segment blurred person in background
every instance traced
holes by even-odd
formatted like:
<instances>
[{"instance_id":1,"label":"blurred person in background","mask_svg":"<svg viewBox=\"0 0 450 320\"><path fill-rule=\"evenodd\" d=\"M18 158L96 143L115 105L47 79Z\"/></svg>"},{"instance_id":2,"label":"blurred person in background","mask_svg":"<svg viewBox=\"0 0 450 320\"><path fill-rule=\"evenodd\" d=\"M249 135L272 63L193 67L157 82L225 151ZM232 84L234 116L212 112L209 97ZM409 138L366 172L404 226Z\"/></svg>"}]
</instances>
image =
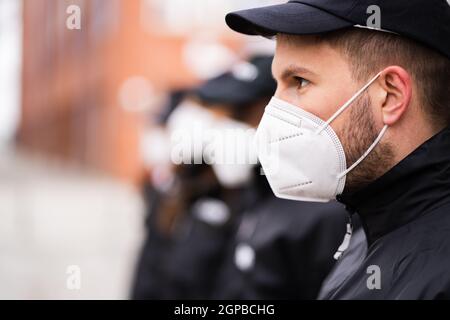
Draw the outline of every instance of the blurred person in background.
<instances>
[{"instance_id":1,"label":"blurred person in background","mask_svg":"<svg viewBox=\"0 0 450 320\"><path fill-rule=\"evenodd\" d=\"M135 275L135 279L132 290L132 298L139 299L157 299L163 297L162 289L166 286L164 282L165 260L170 251L172 229L172 222L176 206L170 202L170 191L174 188L176 176L175 168L170 158L170 138L166 126L168 119L173 111L183 100L186 92L182 90L177 90L169 93L169 98L166 105L162 107L162 112L146 129L141 141L141 151L146 170L142 186L142 193L146 208L145 223L145 239L139 259Z\"/></svg>"},{"instance_id":2,"label":"blurred person in background","mask_svg":"<svg viewBox=\"0 0 450 320\"><path fill-rule=\"evenodd\" d=\"M170 136L181 139L177 146L181 150L189 150L187 161L192 163L174 165L174 179L162 202L153 199L150 204L154 220L166 221L164 241L158 243L155 235L161 234L161 224L156 223L148 230L149 236L144 247L134 286L133 298L140 299L276 299L280 298L315 299L321 284L333 264L333 255L345 231L345 216L343 208L335 204L324 205L299 203L279 200L274 197L257 161L256 152L252 146L254 130L260 120L269 97L273 94L276 85L271 76L272 57L259 56L237 65L230 71L209 81L191 92L169 117L167 128ZM217 136L204 134L209 131L219 133ZM171 149L172 161L175 152Z\"/></svg>"},{"instance_id":3,"label":"blurred person in background","mask_svg":"<svg viewBox=\"0 0 450 320\"><path fill-rule=\"evenodd\" d=\"M146 237L138 264L132 291L132 299L200 299L209 297L216 272L220 266L225 248L234 229L234 216L242 210L238 209L240 194L238 190L228 190L222 187L215 175L212 166L203 162L203 136L206 130L218 125L219 121L206 107L192 92L173 93L169 103L160 119L159 124L149 131L145 140L144 150L149 168L149 178L144 183L144 196L147 206ZM177 147L180 153L176 155Z\"/></svg>"}]
</instances>

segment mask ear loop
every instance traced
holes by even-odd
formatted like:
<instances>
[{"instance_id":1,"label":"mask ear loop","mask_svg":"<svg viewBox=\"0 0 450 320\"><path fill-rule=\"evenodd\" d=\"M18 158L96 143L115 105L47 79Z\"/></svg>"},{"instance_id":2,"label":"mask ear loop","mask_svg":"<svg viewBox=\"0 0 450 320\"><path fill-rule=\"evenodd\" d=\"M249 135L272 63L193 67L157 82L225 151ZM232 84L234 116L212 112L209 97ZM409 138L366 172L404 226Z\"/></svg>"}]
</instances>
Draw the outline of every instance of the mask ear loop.
<instances>
[{"instance_id":1,"label":"mask ear loop","mask_svg":"<svg viewBox=\"0 0 450 320\"><path fill-rule=\"evenodd\" d=\"M340 108L338 109L336 113L317 130L315 134L320 134L324 130L339 116L366 90L379 78L382 72L380 72L374 77L363 87L348 101ZM345 176L363 161L373 150L378 144L383 137L386 132L388 128L388 125L385 125L381 131L377 138L374 142L362 156L349 168L337 176L339 180Z\"/></svg>"},{"instance_id":2,"label":"mask ear loop","mask_svg":"<svg viewBox=\"0 0 450 320\"><path fill-rule=\"evenodd\" d=\"M374 142L368 149L361 157L360 159L355 162L352 166L337 176L339 180L345 176L363 161L373 150L378 144L386 132L388 128L388 125L385 125L377 138Z\"/></svg>"},{"instance_id":3,"label":"mask ear loop","mask_svg":"<svg viewBox=\"0 0 450 320\"><path fill-rule=\"evenodd\" d=\"M383 72L380 72L363 87L347 102L340 108L337 111L334 115L319 128L316 132L316 134L319 134L324 130L339 116L355 101L358 97L374 83L382 73Z\"/></svg>"}]
</instances>

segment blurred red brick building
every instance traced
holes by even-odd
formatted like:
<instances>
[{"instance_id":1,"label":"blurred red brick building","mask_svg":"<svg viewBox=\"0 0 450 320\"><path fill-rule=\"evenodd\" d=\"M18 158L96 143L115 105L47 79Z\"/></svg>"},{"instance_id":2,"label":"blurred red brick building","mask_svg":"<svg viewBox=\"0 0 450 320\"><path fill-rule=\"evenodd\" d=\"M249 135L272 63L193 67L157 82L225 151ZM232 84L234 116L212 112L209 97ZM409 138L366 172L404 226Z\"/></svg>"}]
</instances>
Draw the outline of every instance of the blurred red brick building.
<instances>
[{"instance_id":1,"label":"blurred red brick building","mask_svg":"<svg viewBox=\"0 0 450 320\"><path fill-rule=\"evenodd\" d=\"M22 93L23 108L18 140L20 145L30 150L108 173L130 182L138 182L142 169L139 153L139 134L144 118L142 113L127 112L120 104L119 91L126 79L137 75L148 80L156 93L193 84L198 79L188 67L183 56L183 49L188 39L188 34L169 32L164 24L158 22L159 12L151 7L152 0L34 0L24 2L23 84ZM81 30L70 30L66 27L67 7L72 4L80 5L81 11ZM227 33L219 32L222 41L235 51L240 45L239 40Z\"/></svg>"}]
</instances>

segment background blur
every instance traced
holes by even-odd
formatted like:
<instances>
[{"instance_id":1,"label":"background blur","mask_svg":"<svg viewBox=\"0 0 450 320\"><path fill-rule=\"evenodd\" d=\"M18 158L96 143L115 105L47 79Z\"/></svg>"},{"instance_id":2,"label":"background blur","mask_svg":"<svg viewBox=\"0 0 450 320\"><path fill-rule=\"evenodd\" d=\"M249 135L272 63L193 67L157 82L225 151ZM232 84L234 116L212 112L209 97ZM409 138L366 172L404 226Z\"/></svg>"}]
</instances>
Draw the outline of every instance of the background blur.
<instances>
[{"instance_id":1,"label":"background blur","mask_svg":"<svg viewBox=\"0 0 450 320\"><path fill-rule=\"evenodd\" d=\"M240 36L228 30L224 22L225 12L278 2L255 0L0 0L0 294L0 299L116 299L127 298L143 230L143 203L137 186L146 176L140 145L142 135L165 100L170 90L194 85L224 71L240 59L256 53L271 53L273 44L268 40ZM81 286L79 290L68 287L67 282L71 275L70 266L77 266L81 274ZM80 8L80 29L68 29L67 22L74 13L67 9L74 4Z\"/></svg>"}]
</instances>

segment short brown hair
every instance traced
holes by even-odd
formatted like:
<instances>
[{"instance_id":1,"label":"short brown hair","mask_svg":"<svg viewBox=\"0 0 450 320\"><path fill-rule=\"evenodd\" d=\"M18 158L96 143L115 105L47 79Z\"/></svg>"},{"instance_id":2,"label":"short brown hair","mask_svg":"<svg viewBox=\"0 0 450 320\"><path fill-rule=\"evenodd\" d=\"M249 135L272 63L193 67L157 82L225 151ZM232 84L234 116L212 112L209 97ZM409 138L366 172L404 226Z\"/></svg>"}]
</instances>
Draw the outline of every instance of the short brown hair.
<instances>
[{"instance_id":1,"label":"short brown hair","mask_svg":"<svg viewBox=\"0 0 450 320\"><path fill-rule=\"evenodd\" d=\"M351 67L355 80L365 82L381 70L391 65L396 65L402 67L410 73L416 86L421 105L435 127L450 126L450 59L437 52L409 39L395 34L356 28L348 28L323 34L316 36L318 41L325 42L342 52L351 62Z\"/></svg>"}]
</instances>

